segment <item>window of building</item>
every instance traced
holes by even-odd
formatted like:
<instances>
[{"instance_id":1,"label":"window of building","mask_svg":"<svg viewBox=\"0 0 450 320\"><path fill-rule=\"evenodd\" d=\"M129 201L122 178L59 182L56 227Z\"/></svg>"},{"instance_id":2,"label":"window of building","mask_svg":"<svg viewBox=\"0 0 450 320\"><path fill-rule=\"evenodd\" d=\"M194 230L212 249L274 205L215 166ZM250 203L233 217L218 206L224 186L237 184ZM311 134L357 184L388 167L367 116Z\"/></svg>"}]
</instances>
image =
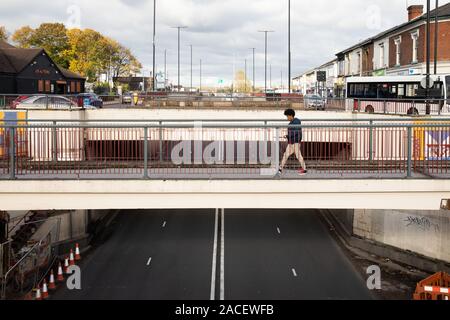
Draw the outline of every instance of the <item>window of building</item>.
<instances>
[{"instance_id":1,"label":"window of building","mask_svg":"<svg viewBox=\"0 0 450 320\"><path fill-rule=\"evenodd\" d=\"M399 38L395 39L396 53L396 66L400 66L401 64L401 37L397 37Z\"/></svg>"},{"instance_id":2,"label":"window of building","mask_svg":"<svg viewBox=\"0 0 450 320\"><path fill-rule=\"evenodd\" d=\"M51 84L50 80L46 80L45 83L45 92L49 93L50 91L51 93Z\"/></svg>"},{"instance_id":3,"label":"window of building","mask_svg":"<svg viewBox=\"0 0 450 320\"><path fill-rule=\"evenodd\" d=\"M74 81L73 80L70 84L70 92L75 93L76 91L76 85Z\"/></svg>"},{"instance_id":4,"label":"window of building","mask_svg":"<svg viewBox=\"0 0 450 320\"><path fill-rule=\"evenodd\" d=\"M419 84L407 84L406 87L406 92L408 97L415 97L417 96L417 92L419 88Z\"/></svg>"},{"instance_id":5,"label":"window of building","mask_svg":"<svg viewBox=\"0 0 450 320\"><path fill-rule=\"evenodd\" d=\"M356 72L357 74L361 74L361 52L358 52L357 55L357 59L356 64L357 62L356 68Z\"/></svg>"},{"instance_id":6,"label":"window of building","mask_svg":"<svg viewBox=\"0 0 450 320\"><path fill-rule=\"evenodd\" d=\"M379 61L379 68L384 68L385 66L385 48L384 43L381 43L379 46L380 53L379 58L380 58Z\"/></svg>"},{"instance_id":7,"label":"window of building","mask_svg":"<svg viewBox=\"0 0 450 320\"><path fill-rule=\"evenodd\" d=\"M398 96L400 97L404 97L405 95L405 84L399 84L398 87Z\"/></svg>"},{"instance_id":8,"label":"window of building","mask_svg":"<svg viewBox=\"0 0 450 320\"><path fill-rule=\"evenodd\" d=\"M413 50L412 59L412 63L416 63L418 62L418 58L419 38L419 30L417 30L412 33L411 34L412 39L413 43L412 46Z\"/></svg>"},{"instance_id":9,"label":"window of building","mask_svg":"<svg viewBox=\"0 0 450 320\"><path fill-rule=\"evenodd\" d=\"M81 91L81 86L80 82L76 82L76 89L77 93L80 93Z\"/></svg>"},{"instance_id":10,"label":"window of building","mask_svg":"<svg viewBox=\"0 0 450 320\"><path fill-rule=\"evenodd\" d=\"M44 92L44 80L38 80L38 92L40 93Z\"/></svg>"}]
</instances>

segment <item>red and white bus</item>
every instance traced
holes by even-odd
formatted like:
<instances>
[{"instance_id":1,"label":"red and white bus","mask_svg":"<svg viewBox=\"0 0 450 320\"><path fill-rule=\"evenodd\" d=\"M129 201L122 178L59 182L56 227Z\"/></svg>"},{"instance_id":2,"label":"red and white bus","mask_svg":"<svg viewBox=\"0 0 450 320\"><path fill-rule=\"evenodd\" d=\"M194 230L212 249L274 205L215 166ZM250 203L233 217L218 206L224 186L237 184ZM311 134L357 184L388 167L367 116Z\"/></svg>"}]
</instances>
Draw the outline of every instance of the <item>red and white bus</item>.
<instances>
[{"instance_id":1,"label":"red and white bus","mask_svg":"<svg viewBox=\"0 0 450 320\"><path fill-rule=\"evenodd\" d=\"M418 76L394 76L372 77L351 77L346 80L346 111L387 114L410 115L427 115L427 104L429 107L429 113L433 115L446 114L450 114L450 75L445 75L431 76L430 81L434 82L434 86L429 91L427 100L426 90L421 86L421 82L426 77L422 75Z\"/></svg>"}]
</instances>

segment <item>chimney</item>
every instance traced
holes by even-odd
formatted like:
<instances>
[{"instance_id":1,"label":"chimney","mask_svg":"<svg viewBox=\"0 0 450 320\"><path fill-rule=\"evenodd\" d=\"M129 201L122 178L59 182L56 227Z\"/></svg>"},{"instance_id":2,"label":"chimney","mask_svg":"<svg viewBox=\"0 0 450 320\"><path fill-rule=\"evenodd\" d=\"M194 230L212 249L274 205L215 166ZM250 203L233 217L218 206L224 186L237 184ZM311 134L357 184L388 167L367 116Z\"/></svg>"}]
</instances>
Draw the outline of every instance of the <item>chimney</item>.
<instances>
[{"instance_id":1,"label":"chimney","mask_svg":"<svg viewBox=\"0 0 450 320\"><path fill-rule=\"evenodd\" d=\"M412 5L408 7L408 17L409 21L411 21L423 15L424 6L422 5Z\"/></svg>"}]
</instances>

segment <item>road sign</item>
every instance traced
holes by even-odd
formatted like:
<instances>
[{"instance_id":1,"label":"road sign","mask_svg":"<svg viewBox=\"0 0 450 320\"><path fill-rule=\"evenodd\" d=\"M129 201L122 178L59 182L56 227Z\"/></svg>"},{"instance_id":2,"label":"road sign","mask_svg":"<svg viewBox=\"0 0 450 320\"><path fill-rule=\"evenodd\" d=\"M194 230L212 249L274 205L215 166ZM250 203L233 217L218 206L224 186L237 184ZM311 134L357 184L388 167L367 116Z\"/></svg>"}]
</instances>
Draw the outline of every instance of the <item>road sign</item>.
<instances>
[{"instance_id":1,"label":"road sign","mask_svg":"<svg viewBox=\"0 0 450 320\"><path fill-rule=\"evenodd\" d=\"M324 71L318 71L317 74L317 81L320 82L326 82L327 78L326 80L326 72Z\"/></svg>"},{"instance_id":2,"label":"road sign","mask_svg":"<svg viewBox=\"0 0 450 320\"><path fill-rule=\"evenodd\" d=\"M436 80L434 77L430 76L429 79L428 85L428 89L434 88L433 87ZM421 86L423 89L427 89L427 77L424 77L421 81Z\"/></svg>"}]
</instances>

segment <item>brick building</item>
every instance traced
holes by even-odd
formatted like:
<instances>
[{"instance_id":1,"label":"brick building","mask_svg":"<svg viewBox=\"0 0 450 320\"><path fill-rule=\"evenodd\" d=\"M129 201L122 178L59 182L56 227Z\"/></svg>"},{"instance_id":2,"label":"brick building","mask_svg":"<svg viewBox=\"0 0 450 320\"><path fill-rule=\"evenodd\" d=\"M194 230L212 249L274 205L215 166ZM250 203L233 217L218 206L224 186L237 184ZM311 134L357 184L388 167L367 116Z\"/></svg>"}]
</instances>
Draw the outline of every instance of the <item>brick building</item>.
<instances>
[{"instance_id":1,"label":"brick building","mask_svg":"<svg viewBox=\"0 0 450 320\"><path fill-rule=\"evenodd\" d=\"M426 16L423 5L413 5L408 8L408 21L400 25L380 33L336 54L338 75L335 81L337 95L342 97L345 93L345 78L353 76L395 76L422 75L426 73ZM438 8L438 41L437 74L450 74L450 3ZM436 10L431 10L432 19L430 31L431 35L431 69L433 72L435 34L436 30L434 18Z\"/></svg>"}]
</instances>

